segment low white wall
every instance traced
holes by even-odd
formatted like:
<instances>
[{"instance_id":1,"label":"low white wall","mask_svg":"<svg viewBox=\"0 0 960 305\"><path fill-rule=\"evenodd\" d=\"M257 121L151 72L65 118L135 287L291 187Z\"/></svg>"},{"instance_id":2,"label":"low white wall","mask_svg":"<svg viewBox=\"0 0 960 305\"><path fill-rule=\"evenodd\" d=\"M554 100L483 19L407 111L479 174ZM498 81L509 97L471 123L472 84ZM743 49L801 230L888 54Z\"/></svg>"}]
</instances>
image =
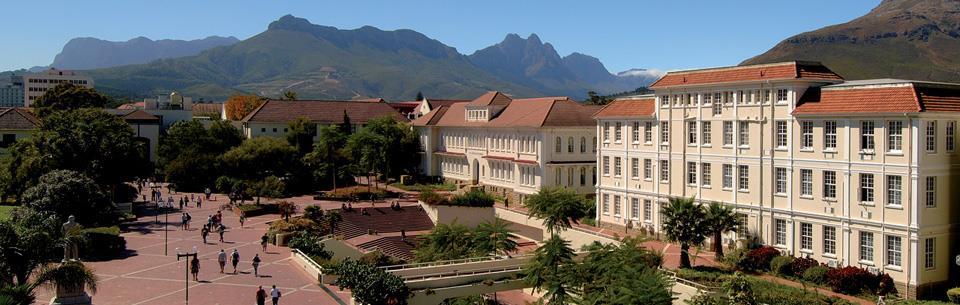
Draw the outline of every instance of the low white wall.
<instances>
[{"instance_id":1,"label":"low white wall","mask_svg":"<svg viewBox=\"0 0 960 305\"><path fill-rule=\"evenodd\" d=\"M301 267L301 269L313 278L315 278L319 281L323 280L322 279L322 268L316 265L307 257L303 255L297 251L291 251L292 260L295 264L297 266Z\"/></svg>"},{"instance_id":2,"label":"low white wall","mask_svg":"<svg viewBox=\"0 0 960 305\"><path fill-rule=\"evenodd\" d=\"M349 245L344 241L336 238L328 238L321 241L320 243L324 246L327 251L331 251L333 254L332 260L342 261L343 260L349 258L353 260L358 260L363 254L358 249L353 247Z\"/></svg>"},{"instance_id":3,"label":"low white wall","mask_svg":"<svg viewBox=\"0 0 960 305\"><path fill-rule=\"evenodd\" d=\"M489 222L494 220L496 216L495 211L493 207L468 207L458 206L436 205L428 205L421 201L417 201L435 224L451 224L455 222L462 225L473 228L484 222Z\"/></svg>"},{"instance_id":4,"label":"low white wall","mask_svg":"<svg viewBox=\"0 0 960 305\"><path fill-rule=\"evenodd\" d=\"M561 237L571 242L571 246L575 249L579 249L581 246L590 244L596 241L603 243L618 243L619 241L592 233L579 230L580 229L572 228L559 233ZM527 214L499 207L495 207L495 211L496 217L509 221L536 228L542 230L544 238L549 236L546 232L541 219L535 218L528 218ZM538 239L534 236L523 236L534 240L541 241L543 239Z\"/></svg>"}]
</instances>

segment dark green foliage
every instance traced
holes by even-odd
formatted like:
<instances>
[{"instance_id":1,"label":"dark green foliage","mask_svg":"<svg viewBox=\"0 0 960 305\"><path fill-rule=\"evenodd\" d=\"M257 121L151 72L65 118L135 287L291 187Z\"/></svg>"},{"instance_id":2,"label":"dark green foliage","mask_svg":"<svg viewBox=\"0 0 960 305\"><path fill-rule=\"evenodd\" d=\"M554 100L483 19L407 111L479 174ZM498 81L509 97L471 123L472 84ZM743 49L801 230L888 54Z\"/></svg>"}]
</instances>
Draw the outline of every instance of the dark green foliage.
<instances>
[{"instance_id":1,"label":"dark green foliage","mask_svg":"<svg viewBox=\"0 0 960 305\"><path fill-rule=\"evenodd\" d=\"M311 205L304 208L303 217L307 219L313 220L314 222L321 223L324 217L324 212L319 206L315 205Z\"/></svg>"},{"instance_id":2,"label":"dark green foliage","mask_svg":"<svg viewBox=\"0 0 960 305\"><path fill-rule=\"evenodd\" d=\"M551 304L571 304L576 301L575 292L579 282L576 278L576 272L577 268L574 262L574 250L570 247L569 242L554 233L550 238L545 241L535 252L534 256L524 269L525 279L535 292L542 292L541 301L545 301Z\"/></svg>"},{"instance_id":3,"label":"dark green foliage","mask_svg":"<svg viewBox=\"0 0 960 305\"><path fill-rule=\"evenodd\" d=\"M432 190L428 190L421 191L418 196L418 200L428 205L446 205L450 204L446 197L439 194Z\"/></svg>"},{"instance_id":4,"label":"dark green foliage","mask_svg":"<svg viewBox=\"0 0 960 305\"><path fill-rule=\"evenodd\" d=\"M289 241L287 246L292 249L298 249L311 258L319 258L323 260L328 260L332 257L333 253L329 251L325 250L325 246L321 242L321 236L308 231L300 231L293 236Z\"/></svg>"},{"instance_id":5,"label":"dark green foliage","mask_svg":"<svg viewBox=\"0 0 960 305\"><path fill-rule=\"evenodd\" d=\"M948 290L946 294L948 299L954 304L960 304L960 288L952 288Z\"/></svg>"},{"instance_id":6,"label":"dark green foliage","mask_svg":"<svg viewBox=\"0 0 960 305\"><path fill-rule=\"evenodd\" d=\"M492 221L482 223L477 226L473 232L474 240L472 244L474 249L471 251L478 255L502 255L509 256L509 253L516 250L518 246L516 241L518 237L513 232L510 228L510 222L497 218Z\"/></svg>"},{"instance_id":7,"label":"dark green foliage","mask_svg":"<svg viewBox=\"0 0 960 305\"><path fill-rule=\"evenodd\" d=\"M34 286L30 284L22 284L24 285L10 286L0 285L0 305L32 305L36 299L34 292Z\"/></svg>"},{"instance_id":8,"label":"dark green foliage","mask_svg":"<svg viewBox=\"0 0 960 305\"><path fill-rule=\"evenodd\" d=\"M692 198L671 198L669 202L662 210L663 231L668 240L680 243L681 250L680 261L680 268L690 268L691 266L689 255L689 250L691 246L701 246L706 237L707 233L706 222L702 221L705 217L705 212L703 208L695 203Z\"/></svg>"},{"instance_id":9,"label":"dark green foliage","mask_svg":"<svg viewBox=\"0 0 960 305\"><path fill-rule=\"evenodd\" d=\"M494 198L489 194L481 190L474 190L464 194L455 196L450 199L449 204L455 206L478 207L492 207L495 202Z\"/></svg>"},{"instance_id":10,"label":"dark green foliage","mask_svg":"<svg viewBox=\"0 0 960 305\"><path fill-rule=\"evenodd\" d=\"M314 169L314 175L319 182L323 183L330 182L330 186L335 189L338 184L342 185L349 181L348 160L344 148L347 142L347 135L350 133L344 133L342 127L332 125L320 127L317 141L314 145L311 152L306 155L303 159L305 164Z\"/></svg>"},{"instance_id":11,"label":"dark green foliage","mask_svg":"<svg viewBox=\"0 0 960 305\"><path fill-rule=\"evenodd\" d=\"M792 265L794 261L794 258L790 256L778 256L771 259L769 270L774 273L781 276L793 276L793 270Z\"/></svg>"},{"instance_id":12,"label":"dark green foliage","mask_svg":"<svg viewBox=\"0 0 960 305\"><path fill-rule=\"evenodd\" d=\"M176 122L161 135L158 151L158 165L161 169L167 181L176 185L178 190L198 192L214 185L217 179L223 172L220 156L228 150L239 145L244 140L238 129L228 122L224 121L214 121L209 128L205 128L198 120Z\"/></svg>"},{"instance_id":13,"label":"dark green foliage","mask_svg":"<svg viewBox=\"0 0 960 305\"><path fill-rule=\"evenodd\" d=\"M585 304L669 304L673 301L670 292L670 285L657 269L663 260L661 256L642 247L640 239L629 238L623 240L620 245L594 245L590 247L588 256L576 267L575 277L580 285L583 300Z\"/></svg>"},{"instance_id":14,"label":"dark green foliage","mask_svg":"<svg viewBox=\"0 0 960 305\"><path fill-rule=\"evenodd\" d=\"M745 277L742 273L737 272L725 283L723 287L727 295L730 305L754 305L758 303L755 296L753 286Z\"/></svg>"},{"instance_id":15,"label":"dark green foliage","mask_svg":"<svg viewBox=\"0 0 960 305\"><path fill-rule=\"evenodd\" d=\"M427 234L422 236L414 252L415 260L419 262L423 262L458 259L464 258L475 252L473 248L473 232L465 226L456 223L448 224L439 223Z\"/></svg>"},{"instance_id":16,"label":"dark green foliage","mask_svg":"<svg viewBox=\"0 0 960 305\"><path fill-rule=\"evenodd\" d=\"M735 231L742 225L736 213L730 207L717 202L712 202L705 208L706 224L707 230L712 236L712 245L717 259L723 259L723 254L722 234Z\"/></svg>"},{"instance_id":17,"label":"dark green foliage","mask_svg":"<svg viewBox=\"0 0 960 305\"><path fill-rule=\"evenodd\" d=\"M956 304L958 303L947 302L928 300L901 300L895 299L887 301L887 304L892 305L949 305Z\"/></svg>"},{"instance_id":18,"label":"dark green foliage","mask_svg":"<svg viewBox=\"0 0 960 305\"><path fill-rule=\"evenodd\" d=\"M543 219L543 225L547 228L549 232L555 233L571 227L573 223L577 223L581 218L585 217L588 209L586 201L583 197L572 190L554 187L543 188L535 194L528 197L524 204L529 211L531 217Z\"/></svg>"},{"instance_id":19,"label":"dark green foliage","mask_svg":"<svg viewBox=\"0 0 960 305\"><path fill-rule=\"evenodd\" d=\"M375 266L351 260L347 260L331 268L331 273L338 275L338 279L333 283L341 289L349 289L356 300L364 304L390 304L403 305L407 304L407 299L410 292L400 277L389 273Z\"/></svg>"},{"instance_id":20,"label":"dark green foliage","mask_svg":"<svg viewBox=\"0 0 960 305\"><path fill-rule=\"evenodd\" d=\"M291 146L295 147L300 157L305 156L313 150L314 142L314 138L317 134L317 124L310 122L307 118L300 117L288 123L288 130L286 134L286 140Z\"/></svg>"},{"instance_id":21,"label":"dark green foliage","mask_svg":"<svg viewBox=\"0 0 960 305\"><path fill-rule=\"evenodd\" d=\"M352 158L354 166L363 174L372 173L381 174L387 177L394 177L404 174L414 174L419 162L420 143L416 133L405 123L397 121L394 117L387 116L372 119L356 133L350 136L346 144L346 153Z\"/></svg>"},{"instance_id":22,"label":"dark green foliage","mask_svg":"<svg viewBox=\"0 0 960 305\"><path fill-rule=\"evenodd\" d=\"M36 185L26 190L22 199L26 207L38 211L49 212L56 216L57 221L65 222L70 215L74 215L79 223L88 226L114 225L118 220L118 216L110 199L91 179L80 173L68 170L54 170L42 176Z\"/></svg>"},{"instance_id":23,"label":"dark green foliage","mask_svg":"<svg viewBox=\"0 0 960 305\"><path fill-rule=\"evenodd\" d=\"M257 137L243 141L241 145L226 152L222 157L226 171L231 176L244 180L259 180L269 176L283 177L290 172L291 168L298 165L295 148L283 140L271 137Z\"/></svg>"},{"instance_id":24,"label":"dark green foliage","mask_svg":"<svg viewBox=\"0 0 960 305\"><path fill-rule=\"evenodd\" d=\"M53 88L44 92L44 94L32 102L31 106L35 109L38 117L44 117L56 111L73 110L87 108L102 108L111 101L109 97L101 94L93 89L68 83L61 83Z\"/></svg>"},{"instance_id":25,"label":"dark green foliage","mask_svg":"<svg viewBox=\"0 0 960 305\"><path fill-rule=\"evenodd\" d=\"M56 246L62 241L61 224L51 212L38 212L32 209L20 208L15 210L10 221L0 221L0 276L0 284L7 282L20 285L28 283L28 276L38 267L44 263L61 259L63 253L62 248ZM14 281L10 282L11 276Z\"/></svg>"},{"instance_id":26,"label":"dark green foliage","mask_svg":"<svg viewBox=\"0 0 960 305\"><path fill-rule=\"evenodd\" d=\"M120 231L118 227L114 226L112 227L100 227L83 229L81 233L84 241L83 245L80 249L80 253L84 258L93 259L104 259L116 257L123 254L126 250L126 240L120 235Z\"/></svg>"},{"instance_id":27,"label":"dark green foliage","mask_svg":"<svg viewBox=\"0 0 960 305\"><path fill-rule=\"evenodd\" d=\"M823 285L827 283L827 274L830 269L826 266L817 265L809 268L803 272L802 276L803 280L817 284Z\"/></svg>"},{"instance_id":28,"label":"dark green foliage","mask_svg":"<svg viewBox=\"0 0 960 305\"><path fill-rule=\"evenodd\" d=\"M364 264L378 267L396 265L404 263L403 261L395 259L378 251L372 251L361 256L358 261Z\"/></svg>"}]
</instances>

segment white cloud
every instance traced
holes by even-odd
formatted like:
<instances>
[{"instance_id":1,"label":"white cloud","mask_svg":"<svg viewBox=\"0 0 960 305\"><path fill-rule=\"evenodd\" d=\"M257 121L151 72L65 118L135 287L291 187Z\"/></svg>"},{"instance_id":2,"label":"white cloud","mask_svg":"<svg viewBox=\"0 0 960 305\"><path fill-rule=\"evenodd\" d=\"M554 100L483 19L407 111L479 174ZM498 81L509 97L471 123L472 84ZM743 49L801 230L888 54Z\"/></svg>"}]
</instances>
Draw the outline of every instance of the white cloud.
<instances>
[{"instance_id":1,"label":"white cloud","mask_svg":"<svg viewBox=\"0 0 960 305\"><path fill-rule=\"evenodd\" d=\"M617 73L617 76L624 77L633 77L654 78L658 78L666 73L662 70L658 69L632 69Z\"/></svg>"}]
</instances>

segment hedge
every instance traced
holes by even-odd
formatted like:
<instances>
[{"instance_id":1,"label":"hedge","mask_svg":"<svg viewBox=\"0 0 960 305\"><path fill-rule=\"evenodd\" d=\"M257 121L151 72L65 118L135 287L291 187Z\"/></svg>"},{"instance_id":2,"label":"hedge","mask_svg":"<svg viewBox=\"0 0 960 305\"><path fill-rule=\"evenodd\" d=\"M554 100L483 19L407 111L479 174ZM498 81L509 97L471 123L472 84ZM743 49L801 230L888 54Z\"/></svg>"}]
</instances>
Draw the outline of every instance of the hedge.
<instances>
[{"instance_id":1,"label":"hedge","mask_svg":"<svg viewBox=\"0 0 960 305\"><path fill-rule=\"evenodd\" d=\"M241 213L247 217L252 217L270 214L279 214L279 206L276 204L270 203L268 204L245 204L237 206L237 212Z\"/></svg>"},{"instance_id":2,"label":"hedge","mask_svg":"<svg viewBox=\"0 0 960 305\"><path fill-rule=\"evenodd\" d=\"M950 301L955 304L960 304L960 288L952 288L947 291L947 296Z\"/></svg>"},{"instance_id":3,"label":"hedge","mask_svg":"<svg viewBox=\"0 0 960 305\"><path fill-rule=\"evenodd\" d=\"M126 250L126 241L120 234L120 229L116 226L110 227L99 227L83 229L81 232L84 238L84 242L80 248L80 253L83 258L88 259L104 259L113 258L122 255Z\"/></svg>"},{"instance_id":4,"label":"hedge","mask_svg":"<svg viewBox=\"0 0 960 305\"><path fill-rule=\"evenodd\" d=\"M456 206L479 207L491 207L495 204L495 200L492 195L489 194L480 190L474 190L464 194L455 196L450 200L450 205Z\"/></svg>"}]
</instances>

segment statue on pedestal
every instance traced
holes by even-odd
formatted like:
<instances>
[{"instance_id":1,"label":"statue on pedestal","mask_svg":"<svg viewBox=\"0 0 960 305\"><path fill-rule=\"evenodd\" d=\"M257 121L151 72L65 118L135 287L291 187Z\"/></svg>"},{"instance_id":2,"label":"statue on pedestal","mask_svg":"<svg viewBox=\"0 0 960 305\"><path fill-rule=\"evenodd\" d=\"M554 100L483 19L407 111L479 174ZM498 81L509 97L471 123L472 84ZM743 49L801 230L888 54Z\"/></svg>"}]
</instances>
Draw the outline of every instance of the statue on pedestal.
<instances>
[{"instance_id":1,"label":"statue on pedestal","mask_svg":"<svg viewBox=\"0 0 960 305\"><path fill-rule=\"evenodd\" d=\"M84 268L79 259L79 248L78 241L81 236L81 231L83 227L78 223L73 215L70 215L67 222L62 225L64 257L61 263L57 268ZM56 286L56 292L54 297L50 300L49 304L54 305L89 305L93 302L91 298L84 289L84 283L73 283L55 282Z\"/></svg>"},{"instance_id":2,"label":"statue on pedestal","mask_svg":"<svg viewBox=\"0 0 960 305\"><path fill-rule=\"evenodd\" d=\"M63 262L71 261L75 261L79 259L79 254L78 245L76 239L79 236L82 226L76 222L74 216L70 215L67 222L62 225L62 231L64 235L64 255Z\"/></svg>"}]
</instances>

